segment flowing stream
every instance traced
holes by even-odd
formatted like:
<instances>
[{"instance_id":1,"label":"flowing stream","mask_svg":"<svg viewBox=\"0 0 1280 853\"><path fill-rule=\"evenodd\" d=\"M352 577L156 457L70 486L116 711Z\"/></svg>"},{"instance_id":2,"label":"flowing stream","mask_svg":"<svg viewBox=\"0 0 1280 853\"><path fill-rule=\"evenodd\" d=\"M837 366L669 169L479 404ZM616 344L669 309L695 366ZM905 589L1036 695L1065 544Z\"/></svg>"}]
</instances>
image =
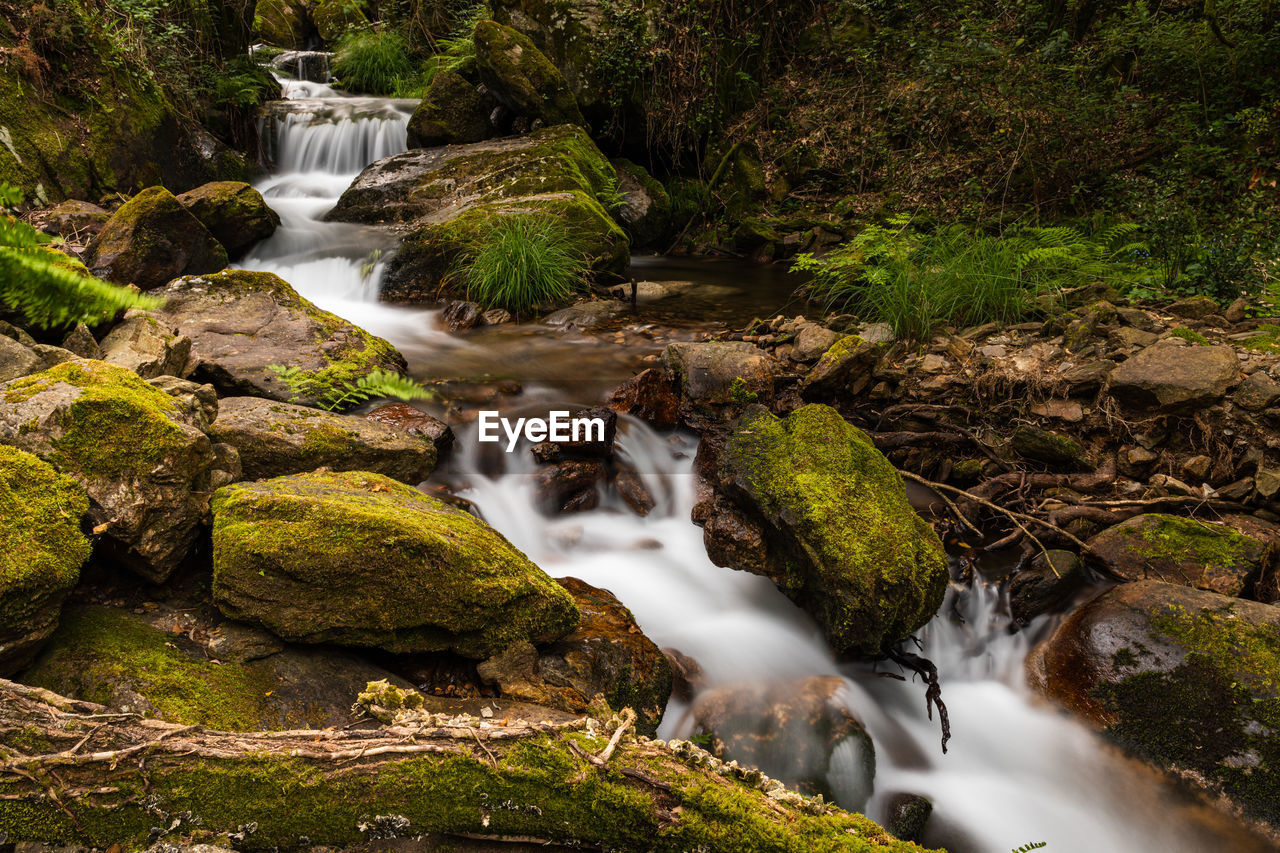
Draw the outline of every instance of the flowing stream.
<instances>
[{"instance_id":1,"label":"flowing stream","mask_svg":"<svg viewBox=\"0 0 1280 853\"><path fill-rule=\"evenodd\" d=\"M472 426L454 425L459 433L453 458L441 476L494 526L554 577L573 576L616 593L659 647L676 649L700 663L709 687L837 675L845 680L839 697L865 724L876 746L874 791L856 773L862 758L849 741L834 752L828 782L842 804L883 820L890 793L905 792L926 796L935 807L924 842L956 851L1006 851L1029 842L1048 842L1048 852L1260 850L1208 810L1179 798L1156 773L1120 755L1079 724L1032 696L1022 670L1031 639L1048 627L1045 622L1011 635L996 585L978 582L970 589L951 591L940 615L922 632L923 653L938 665L953 734L946 756L940 751L938 721L926 718L922 684L879 677L868 666L837 663L813 622L762 577L717 567L706 557L700 529L691 523L696 437L659 433L636 420L621 419L618 451L641 475L658 504L646 518L633 515L615 495L604 495L598 509L552 520L537 512L533 498L534 461L528 452L481 454ZM608 359L603 344L544 327L460 338L441 331L435 311L377 303L378 277L395 240L377 228L325 222L324 215L365 164L405 149L407 118L414 102L350 97L317 82L284 81L286 101L277 103L266 120L277 169L258 186L283 222L241 265L276 272L309 299L390 340L406 354L416 375L439 375L442 365L492 372L495 363L524 381L524 406L593 405L587 385L565 385L548 380L568 367L554 358ZM688 736L693 730L688 706L673 698L659 736ZM604 373L627 375L626 359L620 358ZM516 352L503 361L493 352Z\"/></svg>"}]
</instances>

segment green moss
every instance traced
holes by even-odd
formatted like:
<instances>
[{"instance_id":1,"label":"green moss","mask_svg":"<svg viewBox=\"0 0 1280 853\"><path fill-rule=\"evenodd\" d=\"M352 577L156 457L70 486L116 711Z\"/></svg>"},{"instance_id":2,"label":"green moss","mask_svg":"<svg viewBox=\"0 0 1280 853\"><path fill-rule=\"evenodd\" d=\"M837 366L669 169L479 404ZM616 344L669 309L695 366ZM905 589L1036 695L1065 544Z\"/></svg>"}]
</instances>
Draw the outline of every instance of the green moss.
<instances>
[{"instance_id":1,"label":"green moss","mask_svg":"<svg viewBox=\"0 0 1280 853\"><path fill-rule=\"evenodd\" d=\"M137 692L155 709L156 715L167 721L233 731L258 729L279 721L280 715L269 700L274 686L261 670L246 666L213 664L196 651L186 652L178 645L186 640L151 626L145 620L125 611L97 606L69 609L48 645L24 677L24 682L100 704L114 705L118 688Z\"/></svg>"},{"instance_id":2,"label":"green moss","mask_svg":"<svg viewBox=\"0 0 1280 853\"><path fill-rule=\"evenodd\" d=\"M584 125L585 121L574 96L562 74L538 49L528 37L513 28L491 21L482 21L477 24L473 34L476 50L477 71L482 81L504 104L519 114L543 121L548 126L565 124Z\"/></svg>"},{"instance_id":3,"label":"green moss","mask_svg":"<svg viewBox=\"0 0 1280 853\"><path fill-rule=\"evenodd\" d=\"M720 458L720 474L732 493L743 494L781 533L771 547L771 576L781 589L814 614L837 649L876 652L924 625L939 608L948 578L945 556L935 532L910 508L900 476L865 435L828 406L808 404L781 421L760 407L747 411L728 440Z\"/></svg>"},{"instance_id":4,"label":"green moss","mask_svg":"<svg viewBox=\"0 0 1280 853\"><path fill-rule=\"evenodd\" d=\"M1208 344L1208 340L1201 334L1187 327L1178 326L1170 331L1170 336L1182 339L1190 343L1203 345Z\"/></svg>"},{"instance_id":5,"label":"green moss","mask_svg":"<svg viewBox=\"0 0 1280 853\"><path fill-rule=\"evenodd\" d=\"M736 405L746 405L757 401L758 395L748 387L747 383L740 377L735 377L730 386L729 393L730 402Z\"/></svg>"},{"instance_id":6,"label":"green moss","mask_svg":"<svg viewBox=\"0 0 1280 853\"><path fill-rule=\"evenodd\" d=\"M318 0L311 12L311 16L317 31L327 43L332 44L347 32L369 26L369 21L359 0Z\"/></svg>"},{"instance_id":7,"label":"green moss","mask_svg":"<svg viewBox=\"0 0 1280 853\"><path fill-rule=\"evenodd\" d=\"M1142 526L1135 549L1145 557L1168 559L1177 562L1189 560L1204 566L1229 566L1242 562L1250 562L1258 547L1254 540L1225 525L1205 523L1183 517L1160 514L1150 514L1143 517L1149 521Z\"/></svg>"},{"instance_id":8,"label":"green moss","mask_svg":"<svg viewBox=\"0 0 1280 853\"><path fill-rule=\"evenodd\" d=\"M489 137L494 131L488 116L496 103L456 72L446 69L436 73L425 93L422 101L411 117L408 129L410 147L431 147L448 144L479 142Z\"/></svg>"},{"instance_id":9,"label":"green moss","mask_svg":"<svg viewBox=\"0 0 1280 853\"><path fill-rule=\"evenodd\" d=\"M254 23L254 31L269 44L291 49L302 49L306 47L305 41L309 25L301 4L295 5L285 0L258 0L255 8Z\"/></svg>"},{"instance_id":10,"label":"green moss","mask_svg":"<svg viewBox=\"0 0 1280 853\"><path fill-rule=\"evenodd\" d=\"M1262 324L1257 327L1258 335L1235 343L1239 346L1251 350L1271 353L1280 352L1280 325L1272 324Z\"/></svg>"},{"instance_id":11,"label":"green moss","mask_svg":"<svg viewBox=\"0 0 1280 853\"><path fill-rule=\"evenodd\" d=\"M88 510L88 498L77 484L34 456L0 444L0 625L6 624L29 602L24 599L52 589L68 590L78 581L80 567L89 556L91 546L80 530L80 519Z\"/></svg>"}]
</instances>

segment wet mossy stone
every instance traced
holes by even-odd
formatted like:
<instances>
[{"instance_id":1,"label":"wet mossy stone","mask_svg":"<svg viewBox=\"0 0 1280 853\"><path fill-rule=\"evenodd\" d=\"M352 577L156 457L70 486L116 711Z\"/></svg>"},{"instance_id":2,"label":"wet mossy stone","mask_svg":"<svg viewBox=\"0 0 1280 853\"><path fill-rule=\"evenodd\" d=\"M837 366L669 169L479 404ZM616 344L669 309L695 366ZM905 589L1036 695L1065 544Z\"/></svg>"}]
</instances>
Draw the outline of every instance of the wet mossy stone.
<instances>
[{"instance_id":1,"label":"wet mossy stone","mask_svg":"<svg viewBox=\"0 0 1280 853\"><path fill-rule=\"evenodd\" d=\"M232 181L221 181L208 183L177 196L177 200L192 213L225 248L230 258L237 259L256 243L271 236L281 222L278 214L267 205L261 194L248 183Z\"/></svg>"},{"instance_id":2,"label":"wet mossy stone","mask_svg":"<svg viewBox=\"0 0 1280 853\"><path fill-rule=\"evenodd\" d=\"M172 282L157 294L166 300L163 308L147 314L191 341L189 369L194 380L214 385L221 394L261 396L283 401L291 401L296 393L269 368L275 365L294 366L314 377L320 385L334 387L360 379L377 369L403 373L405 359L390 343L329 312L322 310L298 294L291 285L272 273L228 269L214 275L185 277ZM313 402L302 397L296 402Z\"/></svg>"},{"instance_id":3,"label":"wet mossy stone","mask_svg":"<svg viewBox=\"0 0 1280 853\"><path fill-rule=\"evenodd\" d=\"M194 417L172 397L126 369L103 362L72 358L47 370L0 384L0 442L32 453L80 483L90 498L89 517L105 551L151 581L164 582L189 552L208 510L209 494L219 475L217 453Z\"/></svg>"},{"instance_id":4,"label":"wet mossy stone","mask_svg":"<svg viewBox=\"0 0 1280 853\"><path fill-rule=\"evenodd\" d=\"M622 200L622 205L615 213L632 240L633 248L648 247L670 239L672 230L672 205L670 197L662 183L650 175L642 166L625 159L617 159L612 161L618 176L618 187Z\"/></svg>"},{"instance_id":5,"label":"wet mossy stone","mask_svg":"<svg viewBox=\"0 0 1280 853\"><path fill-rule=\"evenodd\" d=\"M112 282L135 285L144 290L154 289L181 275L211 273L226 268L228 260L226 251L213 235L164 187L151 187L137 194L115 212L89 246L86 253L86 264L93 274Z\"/></svg>"},{"instance_id":6,"label":"wet mossy stone","mask_svg":"<svg viewBox=\"0 0 1280 853\"><path fill-rule=\"evenodd\" d=\"M320 37L329 45L334 45L338 39L350 31L368 26L369 22L362 0L319 0L311 7L311 18Z\"/></svg>"},{"instance_id":7,"label":"wet mossy stone","mask_svg":"<svg viewBox=\"0 0 1280 853\"><path fill-rule=\"evenodd\" d=\"M306 9L306 4L287 0L258 0L255 8L254 21L254 30L258 37L269 45L296 50L304 49L309 35L315 30Z\"/></svg>"},{"instance_id":8,"label":"wet mossy stone","mask_svg":"<svg viewBox=\"0 0 1280 853\"><path fill-rule=\"evenodd\" d=\"M443 69L434 76L420 104L415 110L408 124L408 144L410 148L433 147L450 144L481 142L497 134L489 118L497 104L492 97L455 72Z\"/></svg>"},{"instance_id":9,"label":"wet mossy stone","mask_svg":"<svg viewBox=\"0 0 1280 853\"><path fill-rule=\"evenodd\" d=\"M718 458L719 487L735 503L762 522L768 550L764 571L787 596L815 617L837 652L877 653L923 626L940 607L949 577L945 555L937 534L909 505L900 475L865 435L829 407L811 403L780 419L761 406L752 406L737 421Z\"/></svg>"},{"instance_id":10,"label":"wet mossy stone","mask_svg":"<svg viewBox=\"0 0 1280 853\"><path fill-rule=\"evenodd\" d=\"M288 641L376 647L395 652L451 651L473 658L486 658L520 641L535 643L552 641L572 631L580 618L572 597L497 532L472 515L386 477L365 472L327 473L317 472L225 487L214 496L214 601L228 617L259 624Z\"/></svg>"},{"instance_id":11,"label":"wet mossy stone","mask_svg":"<svg viewBox=\"0 0 1280 853\"><path fill-rule=\"evenodd\" d=\"M57 625L63 599L79 580L80 568L90 554L90 544L81 531L81 519L88 510L88 498L79 485L34 455L0 444L0 677L9 677L27 664Z\"/></svg>"},{"instance_id":12,"label":"wet mossy stone","mask_svg":"<svg viewBox=\"0 0 1280 853\"><path fill-rule=\"evenodd\" d=\"M542 54L529 38L513 28L491 21L480 21L476 26L473 35L476 53L476 68L480 79L500 102L515 113L550 126L562 124L584 125L585 121L567 82L555 65Z\"/></svg>"},{"instance_id":13,"label":"wet mossy stone","mask_svg":"<svg viewBox=\"0 0 1280 853\"><path fill-rule=\"evenodd\" d=\"M1109 736L1134 753L1176 773L1183 780L1229 798L1248 817L1280 829L1280 608L1155 581L1119 585L1073 612L1028 661L1031 677L1054 699L1103 729Z\"/></svg>"}]
</instances>

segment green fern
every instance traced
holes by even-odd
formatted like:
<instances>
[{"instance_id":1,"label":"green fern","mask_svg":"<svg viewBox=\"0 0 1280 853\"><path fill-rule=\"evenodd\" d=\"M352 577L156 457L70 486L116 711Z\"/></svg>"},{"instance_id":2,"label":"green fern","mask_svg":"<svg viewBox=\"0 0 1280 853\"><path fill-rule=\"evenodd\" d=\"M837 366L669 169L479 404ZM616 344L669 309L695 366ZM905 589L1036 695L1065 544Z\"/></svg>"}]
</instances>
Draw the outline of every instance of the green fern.
<instances>
[{"instance_id":1,"label":"green fern","mask_svg":"<svg viewBox=\"0 0 1280 853\"><path fill-rule=\"evenodd\" d=\"M131 308L157 308L163 304L161 300L103 281L91 275L78 261L53 249L51 238L7 214L0 212L0 305L23 316L26 322L44 328L56 328L80 322L94 324L111 318L119 311ZM11 209L22 202L21 192L9 185L0 183L0 209Z\"/></svg>"},{"instance_id":2,"label":"green fern","mask_svg":"<svg viewBox=\"0 0 1280 853\"><path fill-rule=\"evenodd\" d=\"M291 391L291 401L310 399L315 401L316 405L329 411L340 411L375 398L390 398L404 401L434 398L434 392L409 378L390 371L377 369L353 382L349 381L334 382L325 378L322 372L305 371L295 366L271 365L267 368L285 383Z\"/></svg>"},{"instance_id":3,"label":"green fern","mask_svg":"<svg viewBox=\"0 0 1280 853\"><path fill-rule=\"evenodd\" d=\"M1012 853L1030 853L1030 851L1041 849L1047 847L1047 842L1032 842L1019 847L1013 850Z\"/></svg>"}]
</instances>

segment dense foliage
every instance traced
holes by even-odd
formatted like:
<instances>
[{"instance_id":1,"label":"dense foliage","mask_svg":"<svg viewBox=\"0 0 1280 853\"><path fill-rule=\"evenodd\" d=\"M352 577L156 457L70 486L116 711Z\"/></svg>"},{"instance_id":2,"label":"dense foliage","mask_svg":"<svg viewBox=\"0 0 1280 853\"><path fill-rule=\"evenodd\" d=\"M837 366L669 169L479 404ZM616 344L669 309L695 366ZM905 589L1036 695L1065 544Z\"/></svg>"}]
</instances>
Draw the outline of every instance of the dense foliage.
<instances>
[{"instance_id":1,"label":"dense foliage","mask_svg":"<svg viewBox=\"0 0 1280 853\"><path fill-rule=\"evenodd\" d=\"M563 226L548 218L531 215L498 216L455 265L453 275L464 284L468 298L486 308L502 308L516 315L529 313L538 306L563 302L584 288L588 264L584 253Z\"/></svg>"}]
</instances>

